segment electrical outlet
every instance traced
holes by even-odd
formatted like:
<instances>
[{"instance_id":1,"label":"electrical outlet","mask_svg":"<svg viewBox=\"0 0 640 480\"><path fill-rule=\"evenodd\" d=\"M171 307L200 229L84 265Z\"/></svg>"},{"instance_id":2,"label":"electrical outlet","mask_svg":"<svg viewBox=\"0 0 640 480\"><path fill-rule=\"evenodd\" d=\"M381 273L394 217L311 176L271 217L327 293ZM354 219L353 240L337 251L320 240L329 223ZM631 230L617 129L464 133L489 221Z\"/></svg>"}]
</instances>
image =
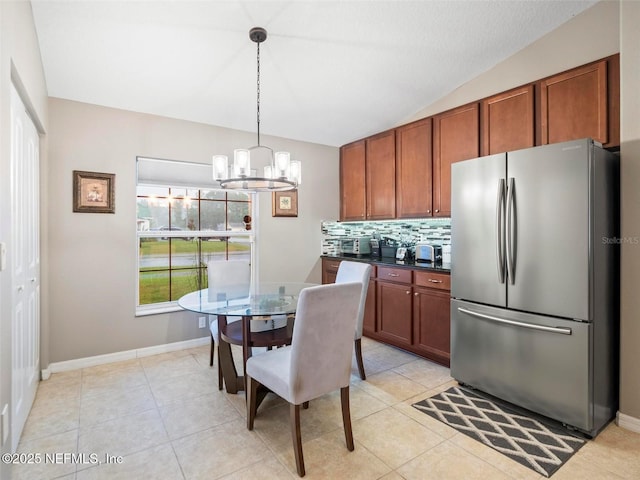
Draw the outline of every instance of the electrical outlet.
<instances>
[{"instance_id":1,"label":"electrical outlet","mask_svg":"<svg viewBox=\"0 0 640 480\"><path fill-rule=\"evenodd\" d=\"M206 328L206 317L202 316L200 317L199 318L199 328Z\"/></svg>"}]
</instances>

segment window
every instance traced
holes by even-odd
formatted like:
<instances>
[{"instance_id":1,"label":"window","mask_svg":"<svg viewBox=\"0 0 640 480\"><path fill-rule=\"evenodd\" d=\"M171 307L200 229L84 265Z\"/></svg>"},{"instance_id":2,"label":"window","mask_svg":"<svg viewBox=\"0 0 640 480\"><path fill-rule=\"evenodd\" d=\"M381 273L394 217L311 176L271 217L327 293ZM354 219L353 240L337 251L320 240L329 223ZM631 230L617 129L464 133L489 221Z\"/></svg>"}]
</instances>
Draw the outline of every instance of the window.
<instances>
[{"instance_id":1,"label":"window","mask_svg":"<svg viewBox=\"0 0 640 480\"><path fill-rule=\"evenodd\" d=\"M220 189L142 184L139 169L137 192L138 283L137 314L154 313L176 309L178 299L184 294L207 287L207 262L232 258L247 258L251 260L254 236L251 226L253 195L242 192L228 192Z\"/></svg>"}]
</instances>

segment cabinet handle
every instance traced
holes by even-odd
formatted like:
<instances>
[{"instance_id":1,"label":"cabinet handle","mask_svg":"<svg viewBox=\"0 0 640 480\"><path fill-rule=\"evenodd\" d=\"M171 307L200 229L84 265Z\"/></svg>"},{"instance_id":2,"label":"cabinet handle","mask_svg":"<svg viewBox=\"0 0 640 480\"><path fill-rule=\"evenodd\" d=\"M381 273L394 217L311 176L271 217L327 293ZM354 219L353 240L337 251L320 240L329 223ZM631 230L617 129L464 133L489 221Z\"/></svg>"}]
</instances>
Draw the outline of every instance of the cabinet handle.
<instances>
[{"instance_id":1,"label":"cabinet handle","mask_svg":"<svg viewBox=\"0 0 640 480\"><path fill-rule=\"evenodd\" d=\"M399 277L399 274L389 273L388 272L388 276L393 277Z\"/></svg>"},{"instance_id":2,"label":"cabinet handle","mask_svg":"<svg viewBox=\"0 0 640 480\"><path fill-rule=\"evenodd\" d=\"M427 209L427 213L431 213L431 210L429 209Z\"/></svg>"},{"instance_id":3,"label":"cabinet handle","mask_svg":"<svg viewBox=\"0 0 640 480\"><path fill-rule=\"evenodd\" d=\"M411 292L410 291L406 291L406 294L409 295L410 295Z\"/></svg>"},{"instance_id":4,"label":"cabinet handle","mask_svg":"<svg viewBox=\"0 0 640 480\"><path fill-rule=\"evenodd\" d=\"M441 280L428 279L429 282L432 283L443 283L443 281Z\"/></svg>"},{"instance_id":5,"label":"cabinet handle","mask_svg":"<svg viewBox=\"0 0 640 480\"><path fill-rule=\"evenodd\" d=\"M414 294L414 296L418 297L416 296L420 295L416 292Z\"/></svg>"},{"instance_id":6,"label":"cabinet handle","mask_svg":"<svg viewBox=\"0 0 640 480\"><path fill-rule=\"evenodd\" d=\"M438 213L439 211L439 209L437 209L436 208L435 213Z\"/></svg>"},{"instance_id":7,"label":"cabinet handle","mask_svg":"<svg viewBox=\"0 0 640 480\"><path fill-rule=\"evenodd\" d=\"M24 289L24 285L20 285L17 287L17 291L19 292L22 292Z\"/></svg>"}]
</instances>

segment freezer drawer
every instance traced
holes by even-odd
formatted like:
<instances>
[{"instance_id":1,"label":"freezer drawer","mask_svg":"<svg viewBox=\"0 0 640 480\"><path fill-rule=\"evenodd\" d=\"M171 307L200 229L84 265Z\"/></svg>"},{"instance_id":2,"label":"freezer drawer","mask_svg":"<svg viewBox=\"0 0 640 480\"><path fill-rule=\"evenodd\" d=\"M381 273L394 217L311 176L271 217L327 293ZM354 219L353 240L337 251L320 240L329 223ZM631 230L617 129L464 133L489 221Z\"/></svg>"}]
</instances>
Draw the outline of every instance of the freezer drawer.
<instances>
[{"instance_id":1,"label":"freezer drawer","mask_svg":"<svg viewBox=\"0 0 640 480\"><path fill-rule=\"evenodd\" d=\"M577 322L513 311L453 299L451 303L451 374L456 380L514 404L587 432L593 431L593 414L590 351L592 324Z\"/></svg>"}]
</instances>

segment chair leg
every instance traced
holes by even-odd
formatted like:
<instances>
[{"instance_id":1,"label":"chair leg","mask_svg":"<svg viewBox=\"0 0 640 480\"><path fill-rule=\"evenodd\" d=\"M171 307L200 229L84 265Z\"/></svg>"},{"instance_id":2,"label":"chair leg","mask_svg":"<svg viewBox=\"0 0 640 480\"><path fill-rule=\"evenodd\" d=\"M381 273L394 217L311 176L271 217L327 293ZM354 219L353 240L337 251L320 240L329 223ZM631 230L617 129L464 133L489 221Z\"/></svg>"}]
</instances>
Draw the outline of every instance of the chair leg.
<instances>
[{"instance_id":1,"label":"chair leg","mask_svg":"<svg viewBox=\"0 0 640 480\"><path fill-rule=\"evenodd\" d=\"M355 346L355 354L360 376L362 380L366 380L366 378L362 354L361 343L361 339L359 338L354 340Z\"/></svg>"},{"instance_id":2,"label":"chair leg","mask_svg":"<svg viewBox=\"0 0 640 480\"><path fill-rule=\"evenodd\" d=\"M305 472L304 461L302 449L301 433L300 428L300 405L295 405L290 403L290 421L294 452L296 461L297 472L300 477L305 477Z\"/></svg>"},{"instance_id":3,"label":"chair leg","mask_svg":"<svg viewBox=\"0 0 640 480\"><path fill-rule=\"evenodd\" d=\"M254 422L256 414L257 408L257 392L259 384L256 380L246 375L247 383L247 389L246 393L247 397L246 403L247 407L247 430L253 430L254 426Z\"/></svg>"},{"instance_id":4,"label":"chair leg","mask_svg":"<svg viewBox=\"0 0 640 480\"><path fill-rule=\"evenodd\" d=\"M213 366L213 359L214 355L215 343L214 338L212 333L211 335L211 340L210 359L210 366Z\"/></svg>"},{"instance_id":5,"label":"chair leg","mask_svg":"<svg viewBox=\"0 0 640 480\"><path fill-rule=\"evenodd\" d=\"M219 390L222 390L223 388L223 377L222 366L220 360L219 349L218 352L218 386Z\"/></svg>"},{"instance_id":6,"label":"chair leg","mask_svg":"<svg viewBox=\"0 0 640 480\"><path fill-rule=\"evenodd\" d=\"M345 436L347 447L349 451L354 451L354 445L352 429L350 416L349 395L349 386L341 388L341 397L342 413Z\"/></svg>"}]
</instances>

